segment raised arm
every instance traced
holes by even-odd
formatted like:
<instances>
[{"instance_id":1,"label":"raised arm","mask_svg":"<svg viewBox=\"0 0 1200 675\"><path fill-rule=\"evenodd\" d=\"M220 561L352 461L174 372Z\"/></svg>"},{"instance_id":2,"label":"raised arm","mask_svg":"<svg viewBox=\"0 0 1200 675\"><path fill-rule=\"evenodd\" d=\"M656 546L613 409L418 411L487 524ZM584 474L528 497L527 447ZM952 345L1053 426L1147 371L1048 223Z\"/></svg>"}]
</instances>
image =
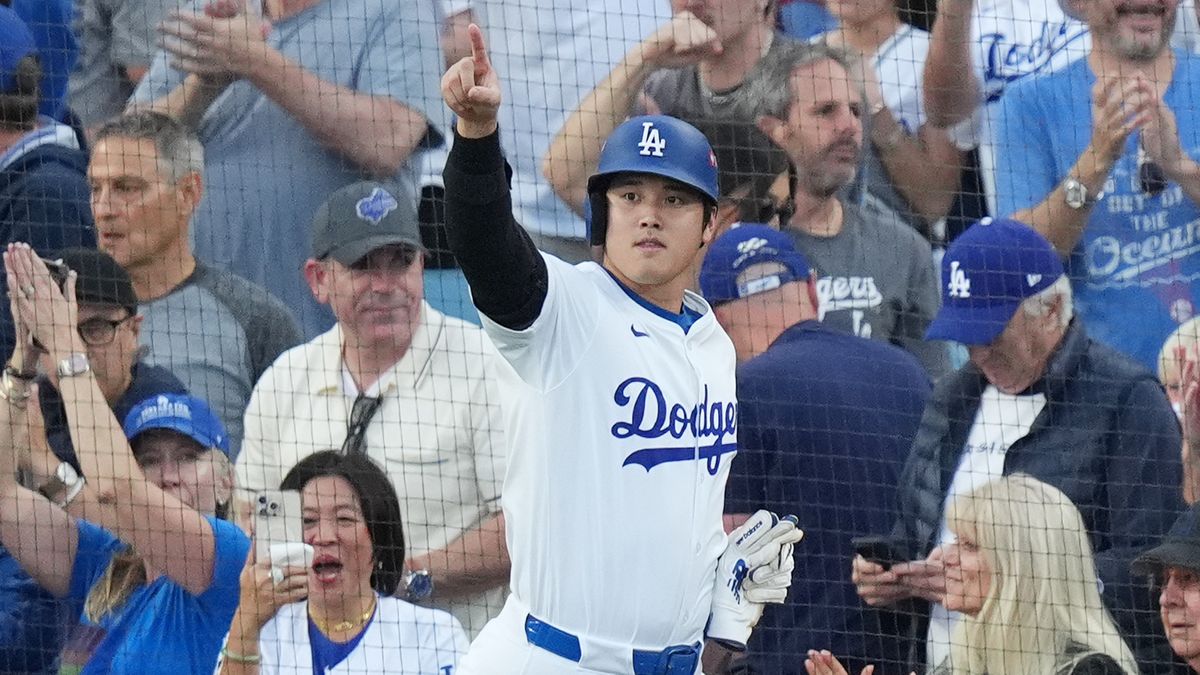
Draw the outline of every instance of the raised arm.
<instances>
[{"instance_id":1,"label":"raised arm","mask_svg":"<svg viewBox=\"0 0 1200 675\"><path fill-rule=\"evenodd\" d=\"M66 410L71 438L85 476L100 502L114 509L113 533L135 548L153 569L160 570L194 596L205 592L212 581L215 553L214 532L204 516L145 479L133 455L132 450L98 385L92 371L59 378L58 385ZM14 287L22 290L16 294L18 311L39 342L47 347L55 364L75 354L88 353L76 329L77 307L74 290L75 274L70 275L63 291L53 282L44 264L26 244L11 245L4 257Z\"/></svg>"},{"instance_id":2,"label":"raised arm","mask_svg":"<svg viewBox=\"0 0 1200 675\"><path fill-rule=\"evenodd\" d=\"M1129 135L1148 121L1152 115L1155 96L1148 82L1139 76L1131 79L1108 77L1098 79L1092 90L1092 125L1090 141L1064 178L1053 175L1046 151L1037 146L1042 140L1032 136L1043 124L1031 107L1034 103L1021 87L1014 87L1006 98L1013 98L1000 125L998 150L997 187L998 212L1030 224L1048 239L1063 256L1069 255L1078 243L1095 204L1114 165L1123 153ZM1067 180L1076 180L1086 188L1088 200L1080 209L1067 205Z\"/></svg>"},{"instance_id":3,"label":"raised arm","mask_svg":"<svg viewBox=\"0 0 1200 675\"><path fill-rule=\"evenodd\" d=\"M149 106L167 112L176 112L181 119L196 120L220 91L205 83L245 79L291 115L322 144L373 177L394 176L427 133L428 122L420 112L387 95L375 95L326 81L276 50L265 39L270 26L253 15L242 12L232 18L175 11L164 27L165 47L177 67L199 77L189 77L171 93Z\"/></svg>"},{"instance_id":4,"label":"raised arm","mask_svg":"<svg viewBox=\"0 0 1200 675\"><path fill-rule=\"evenodd\" d=\"M21 408L37 402L19 401L6 394L5 400L0 400L0 541L39 585L55 597L65 597L69 592L72 572L78 545L77 525L67 513L36 492L21 485L17 480L19 447L26 439L28 431Z\"/></svg>"},{"instance_id":5,"label":"raised arm","mask_svg":"<svg viewBox=\"0 0 1200 675\"><path fill-rule=\"evenodd\" d=\"M448 69L441 82L443 99L457 117L455 139L444 169L447 240L471 288L474 303L483 314L504 327L519 330L530 326L540 313L547 295L548 273L545 263L528 235L513 218L508 169L500 149L497 113L501 100L500 81L489 59L481 30L472 23L468 29L472 44L472 56L463 58Z\"/></svg>"},{"instance_id":6,"label":"raised arm","mask_svg":"<svg viewBox=\"0 0 1200 675\"><path fill-rule=\"evenodd\" d=\"M983 103L982 84L974 69L971 51L971 20L974 10L973 0L944 0L937 4L936 18L931 33L930 45L924 68L924 97L929 123L937 128L948 128L968 118Z\"/></svg>"},{"instance_id":7,"label":"raised arm","mask_svg":"<svg viewBox=\"0 0 1200 675\"><path fill-rule=\"evenodd\" d=\"M695 63L707 55L720 52L721 47L714 31L689 11L683 11L637 46L590 92L568 118L553 140L543 160L542 171L559 197L580 215L587 196L586 185L588 177L596 170L604 141L620 123L629 116L649 76L656 70Z\"/></svg>"}]
</instances>

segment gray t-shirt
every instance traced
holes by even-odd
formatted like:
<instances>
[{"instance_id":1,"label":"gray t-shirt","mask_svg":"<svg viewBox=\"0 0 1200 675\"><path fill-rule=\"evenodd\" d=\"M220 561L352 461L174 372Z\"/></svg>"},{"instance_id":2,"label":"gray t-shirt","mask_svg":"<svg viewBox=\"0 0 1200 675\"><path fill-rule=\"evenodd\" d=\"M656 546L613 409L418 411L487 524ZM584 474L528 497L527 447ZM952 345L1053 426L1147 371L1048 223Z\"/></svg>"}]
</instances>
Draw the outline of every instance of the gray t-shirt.
<instances>
[{"instance_id":1,"label":"gray t-shirt","mask_svg":"<svg viewBox=\"0 0 1200 675\"><path fill-rule=\"evenodd\" d=\"M156 51L157 28L167 12L178 7L182 0L76 0L73 28L80 45L78 61L68 80L69 105L85 126L94 126L121 114L134 88L122 69L129 67L149 67Z\"/></svg>"},{"instance_id":2,"label":"gray t-shirt","mask_svg":"<svg viewBox=\"0 0 1200 675\"><path fill-rule=\"evenodd\" d=\"M232 457L236 458L242 441L243 415L253 388L260 376L280 354L301 342L302 338L293 318L282 304L263 289L234 275L198 263L194 273L168 294L140 305L142 345L150 350L144 361L168 369L183 382L189 392L207 401L223 422L231 442Z\"/></svg>"},{"instance_id":3,"label":"gray t-shirt","mask_svg":"<svg viewBox=\"0 0 1200 675\"><path fill-rule=\"evenodd\" d=\"M784 228L818 274L818 290L823 324L864 337L887 341L906 349L919 359L934 380L950 370L948 349L944 343L924 340L925 329L938 311L940 299L930 246L917 232L892 218L880 218L843 201L844 217L842 230L833 237L817 237L791 227Z\"/></svg>"},{"instance_id":4,"label":"gray t-shirt","mask_svg":"<svg viewBox=\"0 0 1200 675\"><path fill-rule=\"evenodd\" d=\"M263 286L292 310L308 338L325 331L334 323L331 312L315 301L302 275L302 267L310 252L309 223L318 206L336 189L366 177L348 161L326 148L292 116L245 80L227 88L204 114L197 131L205 149L205 195L193 219L192 233L197 257ZM400 2L393 0L328 0L274 24L267 41L283 54L323 80L366 94L390 97L436 121L443 117L438 75L443 71L437 18L432 1ZM160 52L132 99L142 103L166 95L182 82L184 74L171 68L166 55ZM416 194L416 169L410 160L395 178ZM320 102L326 108L336 107L337 100ZM443 128L428 138L440 142Z\"/></svg>"},{"instance_id":5,"label":"gray t-shirt","mask_svg":"<svg viewBox=\"0 0 1200 675\"><path fill-rule=\"evenodd\" d=\"M753 196L764 196L772 180L786 169L788 160L785 152L769 140L757 127L759 103L752 95L755 82L762 77L764 68L782 58L781 47L794 40L777 33L766 53L736 88L722 92L713 92L702 84L697 65L657 71L647 81L643 91L664 113L688 122L705 133L717 155L721 192L728 194L737 187L753 183ZM640 105L635 114L646 112Z\"/></svg>"}]
</instances>

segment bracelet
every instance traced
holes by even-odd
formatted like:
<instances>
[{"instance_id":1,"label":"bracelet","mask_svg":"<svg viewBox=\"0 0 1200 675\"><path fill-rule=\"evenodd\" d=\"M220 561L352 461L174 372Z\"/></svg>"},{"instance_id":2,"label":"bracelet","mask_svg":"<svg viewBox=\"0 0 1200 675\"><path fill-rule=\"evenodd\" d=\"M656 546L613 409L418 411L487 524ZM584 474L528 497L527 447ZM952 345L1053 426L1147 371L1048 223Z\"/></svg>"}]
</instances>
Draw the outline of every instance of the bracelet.
<instances>
[{"instance_id":1,"label":"bracelet","mask_svg":"<svg viewBox=\"0 0 1200 675\"><path fill-rule=\"evenodd\" d=\"M233 662L244 664L257 664L261 662L261 657L259 654L245 655L230 651L226 648L222 648L221 655L225 658Z\"/></svg>"},{"instance_id":2,"label":"bracelet","mask_svg":"<svg viewBox=\"0 0 1200 675\"><path fill-rule=\"evenodd\" d=\"M18 408L25 408L30 395L29 390L18 391L17 387L13 384L5 372L0 378L2 381L2 386L0 386L0 398L8 402L12 405Z\"/></svg>"}]
</instances>

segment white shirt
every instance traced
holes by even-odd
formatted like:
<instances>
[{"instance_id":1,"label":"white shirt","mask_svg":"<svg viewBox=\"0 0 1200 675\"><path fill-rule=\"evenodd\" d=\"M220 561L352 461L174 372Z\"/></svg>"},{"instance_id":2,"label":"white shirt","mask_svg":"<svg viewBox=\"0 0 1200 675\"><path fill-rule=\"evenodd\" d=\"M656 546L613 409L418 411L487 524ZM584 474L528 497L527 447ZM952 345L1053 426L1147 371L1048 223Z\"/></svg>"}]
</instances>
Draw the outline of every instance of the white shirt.
<instances>
[{"instance_id":1,"label":"white shirt","mask_svg":"<svg viewBox=\"0 0 1200 675\"><path fill-rule=\"evenodd\" d=\"M982 84L984 103L975 115L954 128L953 137L961 149L979 148L982 175L991 211L995 210L995 180L996 160L992 125L998 122L1004 110L1000 103L1005 88L1013 82L1035 73L1057 70L1089 52L1091 39L1085 24L1066 16L1056 0L977 0L972 21L972 59L974 68Z\"/></svg>"},{"instance_id":2,"label":"white shirt","mask_svg":"<svg viewBox=\"0 0 1200 675\"><path fill-rule=\"evenodd\" d=\"M678 324L634 300L601 266L588 262L575 267L544 254L549 274L548 294L540 315L530 328L514 332L484 318L484 325L509 367L498 368L510 449L504 506L512 568L512 592L534 616L568 632L641 649L656 649L699 641L709 614L716 562L726 543L722 520L725 485L736 442L735 363L733 346L703 299L689 292L684 303L703 314L685 334Z\"/></svg>"},{"instance_id":3,"label":"white shirt","mask_svg":"<svg viewBox=\"0 0 1200 675\"><path fill-rule=\"evenodd\" d=\"M362 675L370 673L388 673L394 675L452 675L460 657L466 650L468 640L458 621L446 612L413 605L395 598L379 597L375 614L359 643L343 661L325 672L331 674ZM260 675L313 675L312 652L308 631L308 602L301 602L283 606L260 632L259 648L261 657Z\"/></svg>"},{"instance_id":4,"label":"white shirt","mask_svg":"<svg viewBox=\"0 0 1200 675\"><path fill-rule=\"evenodd\" d=\"M485 31L490 57L500 75L504 104L500 109L501 140L506 157L514 171L511 182L514 216L527 229L547 236L586 238L584 221L559 200L542 174L541 164L552 140L566 120L592 88L604 79L627 52L671 18L670 5L664 0L605 0L598 2L580 2L576 0L546 0L514 2L510 0L473 0L472 4Z\"/></svg>"},{"instance_id":5,"label":"white shirt","mask_svg":"<svg viewBox=\"0 0 1200 675\"><path fill-rule=\"evenodd\" d=\"M875 52L872 62L884 101L895 119L899 122L908 134L915 135L926 120L923 96L923 66L929 50L930 33L903 23Z\"/></svg>"},{"instance_id":6,"label":"white shirt","mask_svg":"<svg viewBox=\"0 0 1200 675\"><path fill-rule=\"evenodd\" d=\"M504 438L501 413L490 371L498 361L490 342L479 328L444 315L423 303L421 322L404 357L368 392L385 398L364 434L366 453L387 471L399 496L409 557L440 549L500 511L499 501L504 469ZM238 489L253 491L278 488L287 471L305 457L321 450L340 448L347 434L347 423L357 388L343 383L342 332L337 326L310 342L287 351L263 374L252 393L245 417L245 439L236 466ZM503 589L497 589L446 605L473 634L502 608Z\"/></svg>"},{"instance_id":7,"label":"white shirt","mask_svg":"<svg viewBox=\"0 0 1200 675\"><path fill-rule=\"evenodd\" d=\"M956 538L947 526L946 515L957 497L971 492L1003 476L1006 453L1014 443L1027 435L1034 421L1044 408L1046 401L1044 394L1018 396L1006 394L989 385L984 391L956 471L945 499L938 545L952 543ZM948 611L941 604L933 604L927 636L927 664L931 670L950 654L950 640L954 626L962 614Z\"/></svg>"}]
</instances>

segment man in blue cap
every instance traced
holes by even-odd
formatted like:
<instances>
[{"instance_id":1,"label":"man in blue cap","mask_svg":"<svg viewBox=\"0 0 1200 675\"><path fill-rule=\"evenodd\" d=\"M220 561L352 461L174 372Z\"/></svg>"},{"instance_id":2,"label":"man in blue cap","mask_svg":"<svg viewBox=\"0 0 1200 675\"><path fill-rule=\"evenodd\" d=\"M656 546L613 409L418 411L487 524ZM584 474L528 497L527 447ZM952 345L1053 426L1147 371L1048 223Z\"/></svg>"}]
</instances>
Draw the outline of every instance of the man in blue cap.
<instances>
[{"instance_id":1,"label":"man in blue cap","mask_svg":"<svg viewBox=\"0 0 1200 675\"><path fill-rule=\"evenodd\" d=\"M1164 392L1150 372L1123 355L1090 339L1073 313L1071 289L1060 258L1049 242L1026 224L1006 219L986 219L972 226L949 247L942 263L942 306L926 337L956 341L967 347L971 361L937 383L899 483L896 547L918 559L888 568L858 557L851 571L861 597L871 606L899 606L907 615L911 666L935 667L948 656L950 635L958 616L939 605L944 589L940 546L953 541L943 508L954 498L1007 474L1026 473L1063 491L1079 509L1090 532L1104 600L1136 654L1143 673L1171 672L1172 654L1158 629L1150 588L1129 573L1130 560L1164 534L1183 507L1181 496L1180 428Z\"/></svg>"},{"instance_id":2,"label":"man in blue cap","mask_svg":"<svg viewBox=\"0 0 1200 675\"><path fill-rule=\"evenodd\" d=\"M747 656L732 672L795 675L804 671L803 654L810 649L830 649L855 674L866 665L899 660L897 643L879 623L880 614L862 606L845 571L845 562L854 556L852 537L887 534L894 520L895 487L931 388L927 373L915 357L900 347L830 328L818 320L816 276L789 236L765 225L736 226L715 240L701 268L700 286L717 319L733 341L741 364L737 372L739 449L726 488L725 512L737 521L760 507L779 513L803 513L807 534L785 606L765 612L748 645Z\"/></svg>"}]
</instances>

